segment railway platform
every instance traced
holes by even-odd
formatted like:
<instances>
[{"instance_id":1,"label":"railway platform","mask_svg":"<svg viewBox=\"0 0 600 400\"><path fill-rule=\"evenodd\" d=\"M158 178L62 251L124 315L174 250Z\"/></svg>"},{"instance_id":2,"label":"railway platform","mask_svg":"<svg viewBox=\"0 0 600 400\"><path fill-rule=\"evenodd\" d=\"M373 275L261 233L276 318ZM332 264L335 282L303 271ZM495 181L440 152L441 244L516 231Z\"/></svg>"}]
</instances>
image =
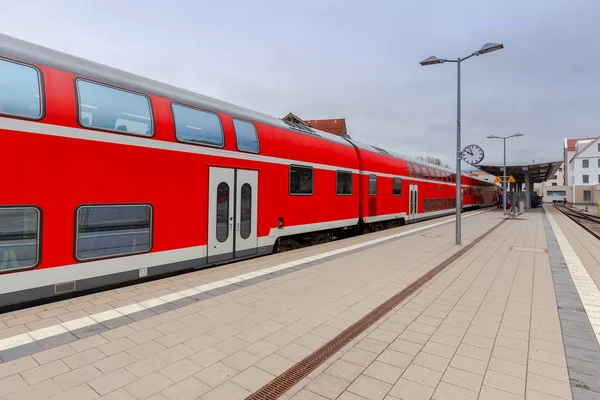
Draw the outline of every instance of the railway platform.
<instances>
[{"instance_id":1,"label":"railway platform","mask_svg":"<svg viewBox=\"0 0 600 400\"><path fill-rule=\"evenodd\" d=\"M325 244L175 276L0 314L0 400L124 399L180 400L187 399L338 399L342 400L495 399L600 399L600 241L550 205L507 220L497 209L463 213L463 245L454 245L454 217L441 218Z\"/></svg>"}]
</instances>

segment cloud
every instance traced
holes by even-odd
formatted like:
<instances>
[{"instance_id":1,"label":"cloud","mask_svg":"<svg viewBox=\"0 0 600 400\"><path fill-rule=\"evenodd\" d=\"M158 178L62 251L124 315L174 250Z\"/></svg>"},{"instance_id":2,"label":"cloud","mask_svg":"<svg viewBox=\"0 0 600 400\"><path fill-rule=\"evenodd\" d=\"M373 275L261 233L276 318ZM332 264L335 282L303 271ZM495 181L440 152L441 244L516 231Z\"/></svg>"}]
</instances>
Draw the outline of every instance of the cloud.
<instances>
[{"instance_id":1,"label":"cloud","mask_svg":"<svg viewBox=\"0 0 600 400\"><path fill-rule=\"evenodd\" d=\"M505 50L470 59L462 65L462 144L477 143L487 152L484 162L502 162L502 142L485 139L488 134L507 135L520 131L526 136L508 141L508 162L562 158L562 138L596 136L600 81L597 76L600 42L600 2L593 0L548 0L544 2L510 0L493 3L470 0L451 2L433 0L417 2L308 0L298 3L274 1L239 1L209 2L185 1L106 1L90 3L68 0L49 2L24 0L3 5L0 24L4 33L205 94L279 117L292 111L304 118L347 118L349 133L356 139L409 155L433 155L453 166L456 147L456 64L422 67L417 63L430 55L451 58L468 55L487 42L503 42Z\"/></svg>"}]
</instances>

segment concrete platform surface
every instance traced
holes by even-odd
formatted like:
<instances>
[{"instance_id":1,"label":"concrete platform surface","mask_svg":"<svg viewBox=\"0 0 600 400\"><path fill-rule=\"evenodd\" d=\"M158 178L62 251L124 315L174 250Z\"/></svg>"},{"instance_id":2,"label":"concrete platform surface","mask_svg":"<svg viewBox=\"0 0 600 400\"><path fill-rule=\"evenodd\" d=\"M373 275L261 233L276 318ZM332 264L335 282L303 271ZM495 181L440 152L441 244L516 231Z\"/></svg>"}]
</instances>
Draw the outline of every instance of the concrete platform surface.
<instances>
[{"instance_id":1,"label":"concrete platform surface","mask_svg":"<svg viewBox=\"0 0 600 400\"><path fill-rule=\"evenodd\" d=\"M470 212L463 216L463 246L454 245L454 217L443 218L363 236L52 303L0 315L0 400L71 399L235 399L256 398L291 369L296 370L337 342L341 348L296 381L289 381L281 399L404 399L600 399L600 242L548 205L542 210L533 210L514 220L506 220L498 210ZM403 293L407 295L381 317L369 319L385 303ZM347 343L339 339L354 329L356 336ZM361 330L357 330L357 321L369 321Z\"/></svg>"}]
</instances>

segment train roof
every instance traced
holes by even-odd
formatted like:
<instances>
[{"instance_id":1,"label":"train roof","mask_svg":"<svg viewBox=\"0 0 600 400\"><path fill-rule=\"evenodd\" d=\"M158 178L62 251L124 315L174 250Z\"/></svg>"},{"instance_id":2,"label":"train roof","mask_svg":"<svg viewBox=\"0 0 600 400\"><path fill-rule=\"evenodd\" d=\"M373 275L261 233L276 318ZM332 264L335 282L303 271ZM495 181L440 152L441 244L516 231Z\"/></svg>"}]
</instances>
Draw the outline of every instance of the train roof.
<instances>
[{"instance_id":1,"label":"train roof","mask_svg":"<svg viewBox=\"0 0 600 400\"><path fill-rule=\"evenodd\" d=\"M52 49L0 33L0 53L12 58L66 71L74 74L109 83L180 102L211 110L225 113L236 117L262 123L279 128L308 135L347 146L351 146L344 138L330 133L302 126L274 117L220 100L158 81L147 78L69 54Z\"/></svg>"}]
</instances>

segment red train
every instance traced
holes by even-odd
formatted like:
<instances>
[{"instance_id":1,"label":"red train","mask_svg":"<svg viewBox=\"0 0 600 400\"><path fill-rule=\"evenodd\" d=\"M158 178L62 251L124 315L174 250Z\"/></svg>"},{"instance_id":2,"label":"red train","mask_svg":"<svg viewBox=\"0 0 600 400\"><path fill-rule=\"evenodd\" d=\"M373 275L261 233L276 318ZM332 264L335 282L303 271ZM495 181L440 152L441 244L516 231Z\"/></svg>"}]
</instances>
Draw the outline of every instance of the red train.
<instances>
[{"instance_id":1,"label":"red train","mask_svg":"<svg viewBox=\"0 0 600 400\"><path fill-rule=\"evenodd\" d=\"M0 34L0 138L4 169L0 202L0 307L137 279L259 255L453 213L455 208L455 175L449 170L406 158L369 145L299 125ZM495 185L463 176L464 209L492 205L499 191Z\"/></svg>"}]
</instances>

